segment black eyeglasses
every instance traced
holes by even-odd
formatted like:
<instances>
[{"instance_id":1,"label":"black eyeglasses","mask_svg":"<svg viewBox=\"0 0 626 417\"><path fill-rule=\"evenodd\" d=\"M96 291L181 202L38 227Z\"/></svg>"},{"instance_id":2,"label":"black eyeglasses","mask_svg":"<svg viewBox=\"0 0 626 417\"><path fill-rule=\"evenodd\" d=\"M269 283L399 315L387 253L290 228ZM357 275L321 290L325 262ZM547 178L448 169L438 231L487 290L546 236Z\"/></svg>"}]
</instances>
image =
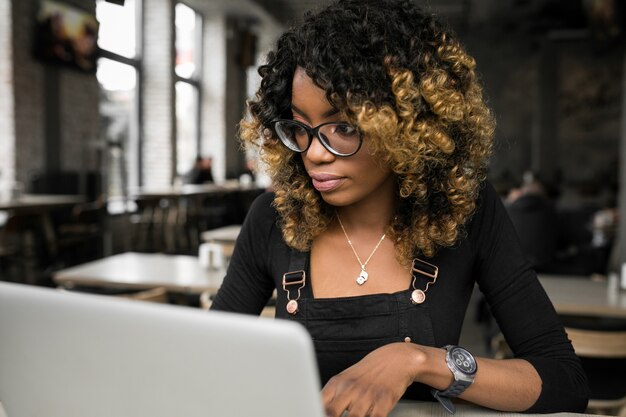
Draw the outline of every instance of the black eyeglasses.
<instances>
[{"instance_id":1,"label":"black eyeglasses","mask_svg":"<svg viewBox=\"0 0 626 417\"><path fill-rule=\"evenodd\" d=\"M312 128L300 122L286 119L279 119L272 122L274 129L284 145L295 152L302 153L308 150L312 142L314 136L318 138L322 145L331 153L340 157L347 157L355 154L360 148L362 144L362 138L358 129L350 124L343 122L334 122L324 123Z\"/></svg>"}]
</instances>

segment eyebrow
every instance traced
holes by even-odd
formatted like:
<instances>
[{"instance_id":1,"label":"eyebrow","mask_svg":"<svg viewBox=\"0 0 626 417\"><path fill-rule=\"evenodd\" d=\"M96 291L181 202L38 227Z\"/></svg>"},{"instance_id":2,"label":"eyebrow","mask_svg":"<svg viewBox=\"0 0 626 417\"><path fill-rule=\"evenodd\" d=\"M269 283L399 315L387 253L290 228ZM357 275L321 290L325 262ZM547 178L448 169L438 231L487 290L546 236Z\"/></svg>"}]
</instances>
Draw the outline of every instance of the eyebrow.
<instances>
[{"instance_id":1,"label":"eyebrow","mask_svg":"<svg viewBox=\"0 0 626 417\"><path fill-rule=\"evenodd\" d=\"M339 113L339 110L335 108L332 108L327 111L323 113L321 117L323 118L327 118ZM310 120L310 119L306 113L298 108L298 107L292 104L291 107L293 111L306 118Z\"/></svg>"}]
</instances>

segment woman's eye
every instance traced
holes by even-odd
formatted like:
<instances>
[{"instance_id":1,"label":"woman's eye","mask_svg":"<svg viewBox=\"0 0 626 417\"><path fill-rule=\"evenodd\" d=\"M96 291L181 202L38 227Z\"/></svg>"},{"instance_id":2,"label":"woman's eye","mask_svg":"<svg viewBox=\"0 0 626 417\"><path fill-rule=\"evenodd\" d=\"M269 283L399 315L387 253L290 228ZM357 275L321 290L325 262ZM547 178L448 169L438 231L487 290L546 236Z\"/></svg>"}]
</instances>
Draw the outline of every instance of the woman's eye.
<instances>
[{"instance_id":1,"label":"woman's eye","mask_svg":"<svg viewBox=\"0 0 626 417\"><path fill-rule=\"evenodd\" d=\"M300 126L296 126L294 129L294 134L297 136L306 136L307 134L306 130L302 127Z\"/></svg>"},{"instance_id":2,"label":"woman's eye","mask_svg":"<svg viewBox=\"0 0 626 417\"><path fill-rule=\"evenodd\" d=\"M357 130L356 128L350 125L346 124L337 124L336 127L335 132L343 135L348 136L356 134Z\"/></svg>"}]
</instances>

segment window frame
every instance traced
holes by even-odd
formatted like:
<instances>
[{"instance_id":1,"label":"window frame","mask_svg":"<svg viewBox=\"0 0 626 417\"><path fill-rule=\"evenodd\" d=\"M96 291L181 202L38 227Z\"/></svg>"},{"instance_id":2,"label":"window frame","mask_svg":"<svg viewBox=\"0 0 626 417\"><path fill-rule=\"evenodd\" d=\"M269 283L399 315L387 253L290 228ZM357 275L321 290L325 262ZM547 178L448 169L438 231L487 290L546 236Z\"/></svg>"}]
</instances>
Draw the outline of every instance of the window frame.
<instances>
[{"instance_id":1,"label":"window frame","mask_svg":"<svg viewBox=\"0 0 626 417\"><path fill-rule=\"evenodd\" d=\"M196 69L191 77L183 77L176 73L176 60L178 51L176 47L177 35L177 31L174 26L174 34L172 38L174 54L172 68L174 86L179 82L185 83L193 87L196 91L197 102L196 109L196 127L195 150L196 156L201 156L202 121L201 121L203 97L203 90L204 52L203 48L204 42L204 18L203 14L185 1L176 0L173 5L175 21L176 5L181 4L191 9L195 13L196 25L199 29L196 34L194 41L194 52L198 54L193 56ZM178 176L178 129L175 129L174 173ZM176 90L174 87L174 96L173 100L174 114L177 115L177 103Z\"/></svg>"},{"instance_id":2,"label":"window frame","mask_svg":"<svg viewBox=\"0 0 626 417\"><path fill-rule=\"evenodd\" d=\"M136 91L134 100L135 102L136 114L132 121L131 134L137 139L137 154L136 161L126 161L127 166L135 166L135 170L134 174L137 179L137 186L143 186L143 149L144 141L142 125L143 125L143 94L144 86L143 82L144 76L142 63L143 63L144 38L143 34L144 30L144 0L134 0L135 14L135 38L136 52L134 57L130 58L111 51L98 47L98 59L107 59L133 67L136 72L137 78ZM122 190L124 196L129 190ZM130 185L126 184L127 188Z\"/></svg>"}]
</instances>

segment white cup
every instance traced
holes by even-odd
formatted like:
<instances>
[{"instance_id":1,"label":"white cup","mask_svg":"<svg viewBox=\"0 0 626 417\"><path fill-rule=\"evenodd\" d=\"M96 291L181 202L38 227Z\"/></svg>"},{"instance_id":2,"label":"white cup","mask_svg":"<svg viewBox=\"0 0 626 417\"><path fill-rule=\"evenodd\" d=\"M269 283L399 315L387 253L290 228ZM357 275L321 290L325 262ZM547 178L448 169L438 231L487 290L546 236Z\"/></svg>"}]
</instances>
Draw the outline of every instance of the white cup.
<instances>
[{"instance_id":1,"label":"white cup","mask_svg":"<svg viewBox=\"0 0 626 417\"><path fill-rule=\"evenodd\" d=\"M201 266L208 269L210 268L214 269L218 269L223 268L224 264L224 255L222 246L216 243L202 243L199 247L199 261Z\"/></svg>"},{"instance_id":2,"label":"white cup","mask_svg":"<svg viewBox=\"0 0 626 417\"><path fill-rule=\"evenodd\" d=\"M240 174L239 181L240 185L244 187L247 187L251 185L252 183L252 178L250 174L245 173L241 175Z\"/></svg>"}]
</instances>

